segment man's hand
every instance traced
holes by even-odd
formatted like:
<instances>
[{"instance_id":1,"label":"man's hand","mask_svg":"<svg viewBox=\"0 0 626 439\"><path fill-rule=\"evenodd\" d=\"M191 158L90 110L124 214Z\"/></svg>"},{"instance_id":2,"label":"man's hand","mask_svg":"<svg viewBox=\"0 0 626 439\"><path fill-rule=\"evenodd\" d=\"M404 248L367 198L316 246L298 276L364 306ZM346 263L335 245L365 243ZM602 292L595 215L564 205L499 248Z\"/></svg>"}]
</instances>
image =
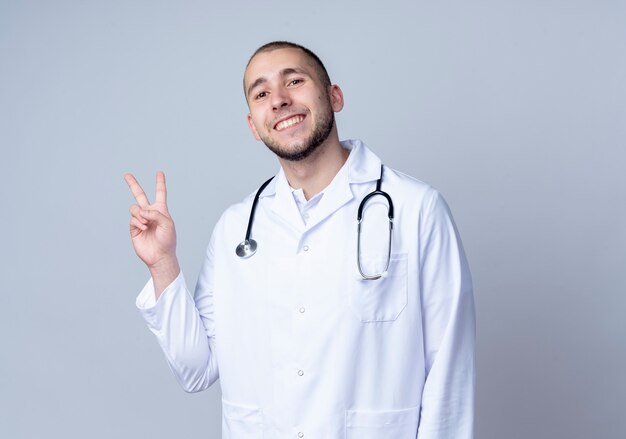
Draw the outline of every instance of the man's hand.
<instances>
[{"instance_id":1,"label":"man's hand","mask_svg":"<svg viewBox=\"0 0 626 439\"><path fill-rule=\"evenodd\" d=\"M158 171L156 179L156 198L154 203L150 204L146 194L132 174L126 174L124 177L137 203L130 207L131 218L130 223L130 233L134 249L139 258L146 264L151 273L154 283L156 298L158 298L162 292L178 275L180 270L176 255L176 236L175 227L167 208L167 192L164 172Z\"/></svg>"}]
</instances>

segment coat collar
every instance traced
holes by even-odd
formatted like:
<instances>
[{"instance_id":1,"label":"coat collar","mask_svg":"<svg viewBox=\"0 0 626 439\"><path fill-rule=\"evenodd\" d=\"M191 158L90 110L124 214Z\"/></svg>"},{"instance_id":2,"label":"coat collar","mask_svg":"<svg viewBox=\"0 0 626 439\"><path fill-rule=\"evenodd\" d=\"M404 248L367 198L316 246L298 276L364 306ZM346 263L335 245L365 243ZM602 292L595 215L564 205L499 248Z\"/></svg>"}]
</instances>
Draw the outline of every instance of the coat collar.
<instances>
[{"instance_id":1,"label":"coat collar","mask_svg":"<svg viewBox=\"0 0 626 439\"><path fill-rule=\"evenodd\" d=\"M341 141L342 148L343 147L351 152L346 162L337 175L338 176L345 170L347 170L347 183L364 183L377 180L380 176L380 168L382 163L379 157L370 150L362 141L350 139ZM291 190L281 166L276 176L259 197L263 198L276 195L278 191L277 187L281 187L286 186L290 197L292 197ZM336 177L329 187L333 185L337 179Z\"/></svg>"},{"instance_id":2,"label":"coat collar","mask_svg":"<svg viewBox=\"0 0 626 439\"><path fill-rule=\"evenodd\" d=\"M271 209L297 231L301 233L315 226L352 199L354 196L350 184L360 184L377 180L380 176L381 160L359 140L347 140L341 142L342 147L350 151L347 161L324 191L323 196L306 226L303 221L282 167L276 176L260 196L260 198L275 197L270 204Z\"/></svg>"}]
</instances>

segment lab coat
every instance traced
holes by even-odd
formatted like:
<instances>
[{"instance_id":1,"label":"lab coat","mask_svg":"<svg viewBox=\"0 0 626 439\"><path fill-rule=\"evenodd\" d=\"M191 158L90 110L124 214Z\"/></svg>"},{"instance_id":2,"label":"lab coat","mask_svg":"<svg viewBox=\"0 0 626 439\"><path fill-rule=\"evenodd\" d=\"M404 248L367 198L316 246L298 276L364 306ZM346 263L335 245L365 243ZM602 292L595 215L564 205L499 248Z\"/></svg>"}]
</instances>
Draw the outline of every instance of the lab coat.
<instances>
[{"instance_id":1,"label":"lab coat","mask_svg":"<svg viewBox=\"0 0 626 439\"><path fill-rule=\"evenodd\" d=\"M378 280L362 280L356 265L357 209L364 196L373 191L381 172L381 160L359 141L341 142L351 153L305 224L282 169L260 196L251 236L258 241L258 253L245 260L235 255L235 248L244 237L254 194L226 210L213 231L194 295L188 291L182 272L155 303L153 286L150 280L138 297L136 303L158 341L177 380L188 393L206 389L220 377L222 396L222 434L224 439L290 438L341 439L464 439L473 437L474 359L475 324L471 278L459 236L445 201L433 187L385 166L382 187L392 197L395 213L391 260L386 276ZM386 263L388 231L387 204L382 197L373 197L364 211L361 262L368 275L382 271Z\"/></svg>"}]
</instances>

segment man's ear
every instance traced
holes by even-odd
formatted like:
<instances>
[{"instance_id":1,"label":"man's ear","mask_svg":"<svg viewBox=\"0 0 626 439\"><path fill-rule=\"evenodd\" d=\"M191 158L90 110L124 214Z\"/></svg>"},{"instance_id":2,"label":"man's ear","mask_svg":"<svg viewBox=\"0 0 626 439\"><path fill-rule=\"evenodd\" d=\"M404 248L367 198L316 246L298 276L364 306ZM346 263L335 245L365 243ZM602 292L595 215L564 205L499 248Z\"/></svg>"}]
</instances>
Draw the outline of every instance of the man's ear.
<instances>
[{"instance_id":1,"label":"man's ear","mask_svg":"<svg viewBox=\"0 0 626 439\"><path fill-rule=\"evenodd\" d=\"M248 114L247 117L247 121L250 129L253 135L257 141L260 141L261 139L255 127L250 114Z\"/></svg>"},{"instance_id":2,"label":"man's ear","mask_svg":"<svg viewBox=\"0 0 626 439\"><path fill-rule=\"evenodd\" d=\"M334 84L329 87L329 92L331 107L334 112L340 112L344 105L344 99L342 91L338 85Z\"/></svg>"}]
</instances>

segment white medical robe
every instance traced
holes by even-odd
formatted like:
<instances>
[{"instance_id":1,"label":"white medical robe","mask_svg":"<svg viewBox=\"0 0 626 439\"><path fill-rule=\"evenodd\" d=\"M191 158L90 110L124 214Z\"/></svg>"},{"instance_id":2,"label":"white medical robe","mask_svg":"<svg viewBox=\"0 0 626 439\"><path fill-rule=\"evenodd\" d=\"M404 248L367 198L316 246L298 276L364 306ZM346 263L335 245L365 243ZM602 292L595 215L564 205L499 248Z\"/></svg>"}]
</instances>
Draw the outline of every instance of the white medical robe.
<instances>
[{"instance_id":1,"label":"white medical robe","mask_svg":"<svg viewBox=\"0 0 626 439\"><path fill-rule=\"evenodd\" d=\"M443 198L430 186L385 166L382 187L393 199L394 213L391 259L387 275L379 280L363 280L357 269L357 209L362 199L375 188L381 169L381 160L357 140L341 142L351 152L347 161L326 190L305 226L282 169L260 196L251 236L259 243L257 254L245 260L235 255L235 247L245 236L253 195L226 210L214 229L194 294L189 293L182 273L155 302L151 280L137 298L137 305L162 348L174 374L187 392L204 390L220 377L223 400L222 433L224 439L290 438L347 439L467 439L473 436L475 318L470 272L454 222ZM377 195L367 204L363 226L361 262L368 275L385 269L388 233L387 202Z\"/></svg>"}]
</instances>

